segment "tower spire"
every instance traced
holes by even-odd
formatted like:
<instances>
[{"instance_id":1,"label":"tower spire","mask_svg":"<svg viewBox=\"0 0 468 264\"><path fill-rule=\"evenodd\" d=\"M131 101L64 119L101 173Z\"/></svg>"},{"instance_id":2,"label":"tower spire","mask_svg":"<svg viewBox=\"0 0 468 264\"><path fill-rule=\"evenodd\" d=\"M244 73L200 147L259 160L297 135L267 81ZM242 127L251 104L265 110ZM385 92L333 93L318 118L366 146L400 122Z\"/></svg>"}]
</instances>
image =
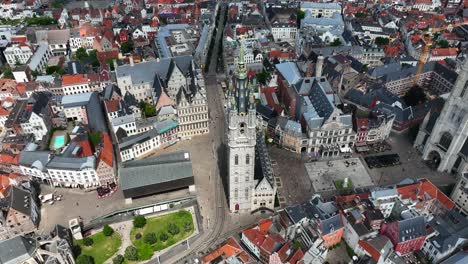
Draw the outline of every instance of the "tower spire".
<instances>
[{"instance_id":1,"label":"tower spire","mask_svg":"<svg viewBox=\"0 0 468 264\"><path fill-rule=\"evenodd\" d=\"M247 70L244 59L244 48L242 44L243 43L240 43L240 47L239 56L237 64L237 77L240 79L245 79L247 76Z\"/></svg>"}]
</instances>

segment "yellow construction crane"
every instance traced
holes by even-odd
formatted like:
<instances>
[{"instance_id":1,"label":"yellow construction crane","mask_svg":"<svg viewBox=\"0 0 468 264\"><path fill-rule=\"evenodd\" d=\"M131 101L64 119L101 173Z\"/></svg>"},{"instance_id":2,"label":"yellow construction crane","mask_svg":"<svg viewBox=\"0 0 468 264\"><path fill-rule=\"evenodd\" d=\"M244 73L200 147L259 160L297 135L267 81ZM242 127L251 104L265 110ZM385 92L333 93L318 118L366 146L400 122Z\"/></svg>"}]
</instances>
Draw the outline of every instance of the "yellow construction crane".
<instances>
[{"instance_id":1,"label":"yellow construction crane","mask_svg":"<svg viewBox=\"0 0 468 264\"><path fill-rule=\"evenodd\" d=\"M468 21L463 21L465 22L460 22L452 24L449 24L445 26L437 28L432 28L430 29L428 34L424 36L424 39L425 45L421 54L421 56L419 60L416 73L414 79L414 85L416 85L419 80L421 74L423 70L424 65L427 61L428 57L428 54L431 48L432 44L432 40L433 34L439 32L447 30L450 31L459 26L466 25L468 24Z\"/></svg>"}]
</instances>

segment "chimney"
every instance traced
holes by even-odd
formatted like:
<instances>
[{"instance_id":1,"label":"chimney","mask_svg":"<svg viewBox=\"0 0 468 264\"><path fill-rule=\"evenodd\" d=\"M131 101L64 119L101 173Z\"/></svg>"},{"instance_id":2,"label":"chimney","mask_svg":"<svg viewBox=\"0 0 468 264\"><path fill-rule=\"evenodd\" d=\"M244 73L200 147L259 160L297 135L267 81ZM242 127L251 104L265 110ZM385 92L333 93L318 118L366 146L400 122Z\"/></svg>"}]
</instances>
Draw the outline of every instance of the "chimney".
<instances>
[{"instance_id":1,"label":"chimney","mask_svg":"<svg viewBox=\"0 0 468 264\"><path fill-rule=\"evenodd\" d=\"M134 64L133 55L130 55L129 59L130 63L130 67L131 65L133 68Z\"/></svg>"},{"instance_id":2,"label":"chimney","mask_svg":"<svg viewBox=\"0 0 468 264\"><path fill-rule=\"evenodd\" d=\"M317 60L315 72L315 77L321 77L322 73L324 58L322 55L319 55Z\"/></svg>"},{"instance_id":3,"label":"chimney","mask_svg":"<svg viewBox=\"0 0 468 264\"><path fill-rule=\"evenodd\" d=\"M72 62L72 66L73 74L77 74L78 73L77 70L76 66L76 62Z\"/></svg>"}]
</instances>

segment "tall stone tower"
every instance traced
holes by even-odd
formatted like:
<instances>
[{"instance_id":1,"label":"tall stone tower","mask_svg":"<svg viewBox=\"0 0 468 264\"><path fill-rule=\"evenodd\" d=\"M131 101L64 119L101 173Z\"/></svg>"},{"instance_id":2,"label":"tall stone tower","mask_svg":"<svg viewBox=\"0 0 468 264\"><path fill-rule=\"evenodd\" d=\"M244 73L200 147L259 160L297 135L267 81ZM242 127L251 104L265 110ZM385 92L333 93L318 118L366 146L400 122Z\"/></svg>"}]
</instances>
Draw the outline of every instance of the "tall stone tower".
<instances>
[{"instance_id":1,"label":"tall stone tower","mask_svg":"<svg viewBox=\"0 0 468 264\"><path fill-rule=\"evenodd\" d=\"M254 173L255 159L256 131L256 114L255 105L253 101L253 92L251 92L251 83L247 76L247 68L244 59L243 49L241 45L234 84L230 83L228 98L228 103L226 111L227 121L226 132L228 152L228 173L229 207L231 212L250 212L252 192L255 187Z\"/></svg>"},{"instance_id":2,"label":"tall stone tower","mask_svg":"<svg viewBox=\"0 0 468 264\"><path fill-rule=\"evenodd\" d=\"M468 60L466 58L462 67L454 87L440 114L434 124L427 117L422 126L421 133L419 133L416 142L421 142L420 145L423 149L423 159L428 160L433 160L439 171L456 172L461 172L465 169L467 162L466 157L468 150ZM430 130L431 125L433 128L430 134L424 132Z\"/></svg>"}]
</instances>

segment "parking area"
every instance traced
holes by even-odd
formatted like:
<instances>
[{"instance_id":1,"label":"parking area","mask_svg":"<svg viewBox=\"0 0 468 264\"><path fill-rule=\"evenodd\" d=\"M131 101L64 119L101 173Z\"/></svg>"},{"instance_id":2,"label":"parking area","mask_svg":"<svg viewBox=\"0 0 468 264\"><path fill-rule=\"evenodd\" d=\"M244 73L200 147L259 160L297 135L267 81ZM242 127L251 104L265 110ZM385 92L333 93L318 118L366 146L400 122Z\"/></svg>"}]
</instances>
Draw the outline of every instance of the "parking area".
<instances>
[{"instance_id":1,"label":"parking area","mask_svg":"<svg viewBox=\"0 0 468 264\"><path fill-rule=\"evenodd\" d=\"M421 178L426 178L444 191L449 191L450 187L456 182L455 176L448 173L439 172L429 167L426 162L422 160L420 153L412 147L412 142L406 134L392 134L390 138L387 141L392 150L381 154L397 153L399 156L401 164L397 166L386 167L369 169L367 166L369 173L372 177L377 185L389 185L401 182L406 179L411 179L415 180Z\"/></svg>"},{"instance_id":2,"label":"parking area","mask_svg":"<svg viewBox=\"0 0 468 264\"><path fill-rule=\"evenodd\" d=\"M369 169L386 167L395 166L401 165L400 159L398 154L383 154L385 155L368 156L364 157L364 159Z\"/></svg>"},{"instance_id":3,"label":"parking area","mask_svg":"<svg viewBox=\"0 0 468 264\"><path fill-rule=\"evenodd\" d=\"M344 189L353 187L358 188L373 186L374 182L370 176L359 158L351 158L349 159L341 159L326 161L319 161L305 164L306 169L309 178L312 183L313 189L317 192L335 191L340 189Z\"/></svg>"}]
</instances>

